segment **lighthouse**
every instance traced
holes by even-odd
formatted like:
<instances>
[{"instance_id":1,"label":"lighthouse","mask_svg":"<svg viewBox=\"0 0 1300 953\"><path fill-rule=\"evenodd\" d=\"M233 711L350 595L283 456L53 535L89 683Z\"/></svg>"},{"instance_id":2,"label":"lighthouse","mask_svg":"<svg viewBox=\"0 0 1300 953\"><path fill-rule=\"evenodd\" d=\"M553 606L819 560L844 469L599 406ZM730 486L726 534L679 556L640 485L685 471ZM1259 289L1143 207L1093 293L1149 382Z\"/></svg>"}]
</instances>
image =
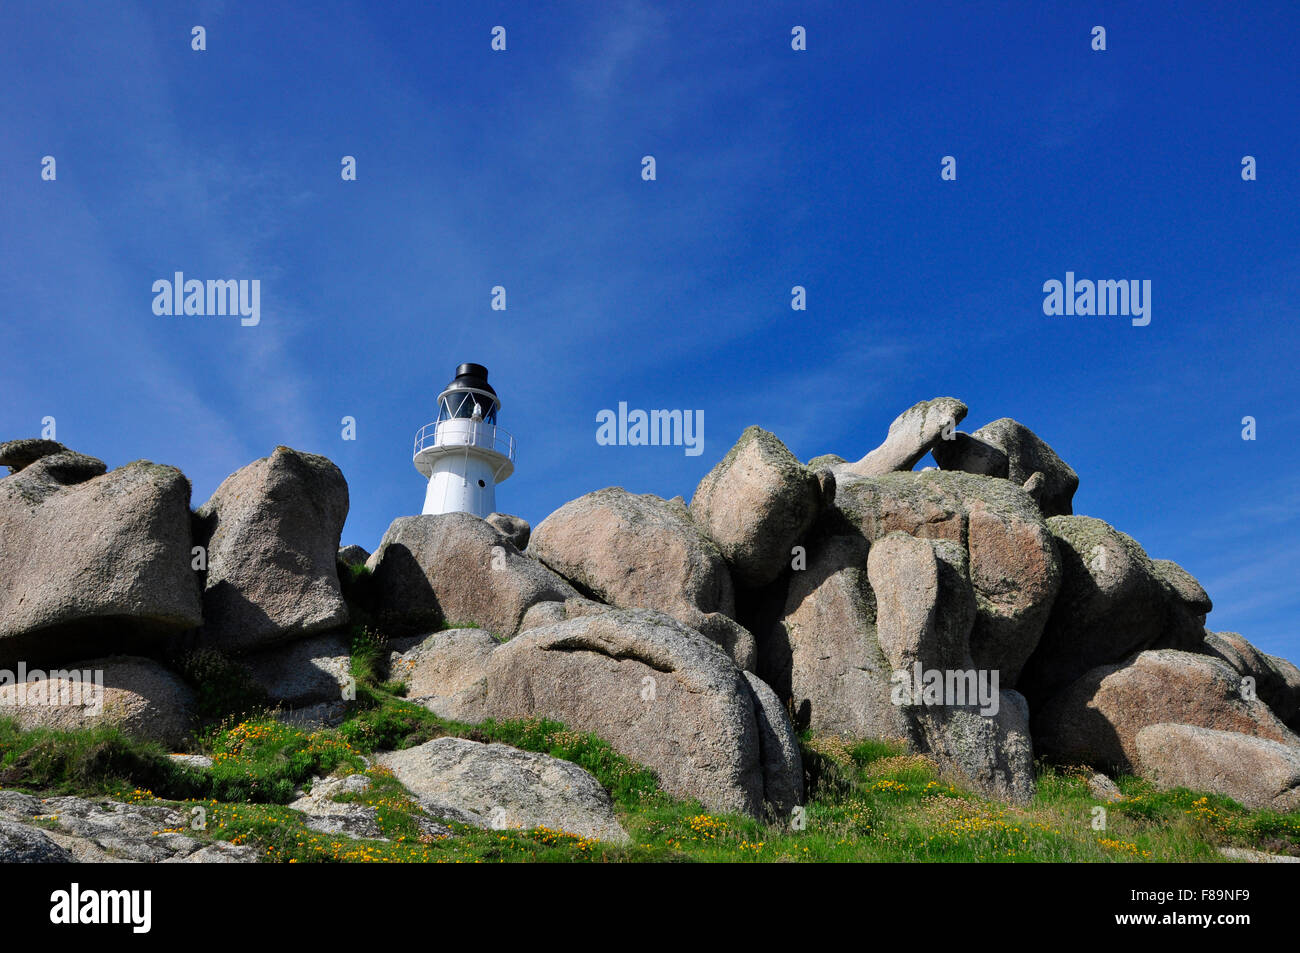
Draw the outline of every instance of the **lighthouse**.
<instances>
[{"instance_id":1,"label":"lighthouse","mask_svg":"<svg viewBox=\"0 0 1300 953\"><path fill-rule=\"evenodd\" d=\"M420 430L415 437L413 462L416 468L428 481L423 514L466 512L485 518L495 510L495 485L513 474L515 454L515 438L497 426L497 417L501 404L495 390L488 382L488 369L480 364L465 363L458 365L454 378L439 396L437 419Z\"/></svg>"}]
</instances>

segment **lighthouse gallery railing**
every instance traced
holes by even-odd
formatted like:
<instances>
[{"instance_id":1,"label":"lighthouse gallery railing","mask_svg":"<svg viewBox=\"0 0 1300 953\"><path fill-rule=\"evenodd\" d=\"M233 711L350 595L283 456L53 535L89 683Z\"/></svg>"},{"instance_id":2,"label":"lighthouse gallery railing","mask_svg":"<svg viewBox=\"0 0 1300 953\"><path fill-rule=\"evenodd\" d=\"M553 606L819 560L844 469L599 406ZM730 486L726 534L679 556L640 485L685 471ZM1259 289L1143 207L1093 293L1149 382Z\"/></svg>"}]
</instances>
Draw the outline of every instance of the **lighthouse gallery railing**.
<instances>
[{"instance_id":1,"label":"lighthouse gallery railing","mask_svg":"<svg viewBox=\"0 0 1300 953\"><path fill-rule=\"evenodd\" d=\"M513 462L515 458L516 446L514 437L508 432L494 425L470 420L453 419L442 421L443 426L441 432L437 421L424 426L415 436L413 456L418 456L423 450L446 447L464 447L471 446L490 450L503 455Z\"/></svg>"}]
</instances>

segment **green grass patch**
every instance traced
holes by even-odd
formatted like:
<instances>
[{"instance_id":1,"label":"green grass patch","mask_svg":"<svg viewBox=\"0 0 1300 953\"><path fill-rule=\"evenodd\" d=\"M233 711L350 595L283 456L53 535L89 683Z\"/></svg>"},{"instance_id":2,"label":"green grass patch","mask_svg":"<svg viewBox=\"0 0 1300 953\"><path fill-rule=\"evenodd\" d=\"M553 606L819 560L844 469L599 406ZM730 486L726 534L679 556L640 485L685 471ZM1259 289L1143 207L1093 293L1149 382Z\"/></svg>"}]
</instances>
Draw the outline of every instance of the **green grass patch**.
<instances>
[{"instance_id":1,"label":"green grass patch","mask_svg":"<svg viewBox=\"0 0 1300 953\"><path fill-rule=\"evenodd\" d=\"M173 797L184 798L202 796L209 790L206 776L172 760L160 745L128 736L115 727L103 726L68 732L40 729L21 731L14 719L0 719L0 787L47 795L102 795L123 797L138 789L167 791Z\"/></svg>"},{"instance_id":2,"label":"green grass patch","mask_svg":"<svg viewBox=\"0 0 1300 953\"><path fill-rule=\"evenodd\" d=\"M194 745L215 759L211 772L196 771L173 762L162 748L104 727L71 732L19 731L13 722L0 720L0 786L41 794L107 795L135 801L158 799L185 809L202 804L210 818L206 836L255 846L269 862L611 862L616 861L1159 862L1218 861L1221 844L1300 855L1300 813L1250 812L1229 799L1186 790L1160 791L1136 777L1117 778L1123 799L1102 804L1087 789L1089 770L1039 764L1037 794L1027 806L990 801L942 775L933 762L909 752L901 741L859 740L803 735L800 739L809 786L809 802L792 816L766 820L705 810L699 803L669 796L659 787L654 772L624 757L599 737L544 719L465 724L443 719L401 697L402 686L386 680L387 640L363 624L352 631L352 661L358 694L339 727L314 731L281 723L266 713L227 719L196 736ZM374 752L407 748L445 735L499 743L568 760L588 770L608 791L632 843L619 847L552 830L488 830L448 823L452 837L433 837L420 805L390 772L365 762ZM335 799L373 807L386 840L359 840L309 831L302 816L284 806L315 777L364 772L372 782L367 792L340 794Z\"/></svg>"}]
</instances>

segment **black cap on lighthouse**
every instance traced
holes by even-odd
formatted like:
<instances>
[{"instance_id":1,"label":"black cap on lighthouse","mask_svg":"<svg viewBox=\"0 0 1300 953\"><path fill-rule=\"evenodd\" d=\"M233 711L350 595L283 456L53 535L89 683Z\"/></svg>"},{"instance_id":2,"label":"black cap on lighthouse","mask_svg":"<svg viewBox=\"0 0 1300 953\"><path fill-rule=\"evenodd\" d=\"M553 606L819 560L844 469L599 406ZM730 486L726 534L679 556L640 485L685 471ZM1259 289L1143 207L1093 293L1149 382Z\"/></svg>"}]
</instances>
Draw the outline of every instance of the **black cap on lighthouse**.
<instances>
[{"instance_id":1,"label":"black cap on lighthouse","mask_svg":"<svg viewBox=\"0 0 1300 953\"><path fill-rule=\"evenodd\" d=\"M474 363L462 363L457 366L455 376L448 386L447 390L472 390L485 391L496 397L495 389L488 383L488 370L485 366Z\"/></svg>"}]
</instances>

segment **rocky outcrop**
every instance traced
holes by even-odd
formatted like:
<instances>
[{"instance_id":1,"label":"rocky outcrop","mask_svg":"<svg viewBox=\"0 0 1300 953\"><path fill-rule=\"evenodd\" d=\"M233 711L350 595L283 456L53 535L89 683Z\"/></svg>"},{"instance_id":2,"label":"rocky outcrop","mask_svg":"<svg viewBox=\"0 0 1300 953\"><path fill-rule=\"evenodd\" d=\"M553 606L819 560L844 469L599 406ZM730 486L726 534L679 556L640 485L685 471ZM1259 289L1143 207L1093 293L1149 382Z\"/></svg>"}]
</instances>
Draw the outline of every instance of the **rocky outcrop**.
<instances>
[{"instance_id":1,"label":"rocky outcrop","mask_svg":"<svg viewBox=\"0 0 1300 953\"><path fill-rule=\"evenodd\" d=\"M633 494L615 486L591 493L562 506L540 523L531 536L529 552L588 595L619 608L644 608L662 611L720 643L741 668L752 670L755 664L754 637L735 622L734 590L728 567L718 547L696 526L683 502Z\"/></svg>"},{"instance_id":2,"label":"rocky outcrop","mask_svg":"<svg viewBox=\"0 0 1300 953\"><path fill-rule=\"evenodd\" d=\"M584 616L599 614L612 611L613 607L580 596L567 599L562 603L558 602L537 603L528 610L520 624L519 631L521 632L544 625Z\"/></svg>"},{"instance_id":3,"label":"rocky outcrop","mask_svg":"<svg viewBox=\"0 0 1300 953\"><path fill-rule=\"evenodd\" d=\"M841 527L845 522L870 544L896 530L919 538L949 540L964 548L968 554L969 576L976 600L976 616L970 637L970 651L976 668L998 670L1003 687L1015 687L1022 667L1037 646L1060 583L1060 568L1054 540L1035 504L1024 491L1002 480L956 472L929 471L855 480L838 488L835 507Z\"/></svg>"},{"instance_id":4,"label":"rocky outcrop","mask_svg":"<svg viewBox=\"0 0 1300 953\"><path fill-rule=\"evenodd\" d=\"M919 662L923 668L950 669L971 667L969 640L976 614L976 600L968 576L967 552L957 543L947 540L920 539L901 532L892 532L871 546L867 561L868 579L876 599L876 633L881 649L893 670L910 670Z\"/></svg>"},{"instance_id":5,"label":"rocky outcrop","mask_svg":"<svg viewBox=\"0 0 1300 953\"><path fill-rule=\"evenodd\" d=\"M430 631L445 622L477 625L504 639L514 636L527 610L538 602L563 601L578 595L571 585L536 560L521 554L510 539L486 521L467 512L397 518L390 526L381 543L367 564L371 571L369 597L378 615L390 629L411 632Z\"/></svg>"},{"instance_id":6,"label":"rocky outcrop","mask_svg":"<svg viewBox=\"0 0 1300 953\"><path fill-rule=\"evenodd\" d=\"M831 499L823 498L823 486L815 472L803 466L774 435L753 425L745 430L732 450L707 474L697 487L690 504L690 513L698 527L715 543L730 566L735 583L751 588L773 582L791 563L792 549L804 536L823 505L833 501L833 480L830 485Z\"/></svg>"},{"instance_id":7,"label":"rocky outcrop","mask_svg":"<svg viewBox=\"0 0 1300 953\"><path fill-rule=\"evenodd\" d=\"M896 738L906 736L910 728L900 709L889 701L889 680L892 669L876 638L876 600L868 581L866 568L869 546L864 536L834 510L821 519L808 540L808 568L791 574L784 606L767 636L760 673L782 697L791 697L797 729L811 728L814 733L853 737Z\"/></svg>"},{"instance_id":8,"label":"rocky outcrop","mask_svg":"<svg viewBox=\"0 0 1300 953\"><path fill-rule=\"evenodd\" d=\"M102 462L63 450L38 456L0 482L0 665L11 669L20 661L44 665L96 654L142 650L159 644L169 635L200 624L199 590L191 567L190 486L180 471L140 460L107 473ZM21 463L33 454L10 450L5 458Z\"/></svg>"},{"instance_id":9,"label":"rocky outcrop","mask_svg":"<svg viewBox=\"0 0 1300 953\"><path fill-rule=\"evenodd\" d=\"M968 575L967 551L953 541L920 539L895 531L872 545L868 558L868 578L876 598L876 633L882 650L893 669L891 690L900 675L913 685L903 711L916 744L936 761L987 795L1018 803L1027 802L1035 792L1028 706L1018 692L1000 690L1000 675L975 667L970 652L970 636L976 616L976 600ZM942 695L936 702L916 690L916 672L936 673L964 697Z\"/></svg>"},{"instance_id":10,"label":"rocky outcrop","mask_svg":"<svg viewBox=\"0 0 1300 953\"><path fill-rule=\"evenodd\" d=\"M625 755L656 770L667 790L725 809L758 812L765 803L773 815L785 816L802 801L803 775L797 742L783 706L769 687L750 673L741 673L712 641L663 614L644 610L621 610L576 597L564 603L539 603L530 610L519 635L503 644L481 629L463 628L432 633L390 656L390 674L407 683L407 698L446 718L471 724L493 719L544 717L602 736Z\"/></svg>"},{"instance_id":11,"label":"rocky outcrop","mask_svg":"<svg viewBox=\"0 0 1300 953\"><path fill-rule=\"evenodd\" d=\"M502 744L486 744L446 736L405 750L385 754L379 759L416 797L426 813L485 828L530 830L540 827L624 845L630 840L616 818L610 796L593 776L574 764L542 754L522 751Z\"/></svg>"},{"instance_id":12,"label":"rocky outcrop","mask_svg":"<svg viewBox=\"0 0 1300 953\"><path fill-rule=\"evenodd\" d=\"M71 863L76 861L73 855L53 841L49 835L39 829L7 820L0 819L0 863Z\"/></svg>"},{"instance_id":13,"label":"rocky outcrop","mask_svg":"<svg viewBox=\"0 0 1300 953\"><path fill-rule=\"evenodd\" d=\"M389 676L407 683L407 699L427 708L441 717L475 724L485 718L487 666L493 651L501 643L487 631L475 628L455 628L429 634L402 652L392 652L389 661ZM563 603L546 603L541 605L563 606Z\"/></svg>"},{"instance_id":14,"label":"rocky outcrop","mask_svg":"<svg viewBox=\"0 0 1300 953\"><path fill-rule=\"evenodd\" d=\"M1146 553L1136 541L1101 521L1087 516L1059 516L1047 520L1061 557L1062 583L1040 644L1024 675L1024 692L1034 705L1098 665L1117 662L1133 652L1156 644L1166 624L1167 592Z\"/></svg>"},{"instance_id":15,"label":"rocky outcrop","mask_svg":"<svg viewBox=\"0 0 1300 953\"><path fill-rule=\"evenodd\" d=\"M931 452L941 470L961 471L973 474L1007 478L1009 470L1007 454L1001 449L974 436L958 431L953 431L950 438L934 443Z\"/></svg>"},{"instance_id":16,"label":"rocky outcrop","mask_svg":"<svg viewBox=\"0 0 1300 953\"><path fill-rule=\"evenodd\" d=\"M1300 741L1258 698L1243 697L1241 677L1224 662L1202 655L1173 650L1148 650L1122 663L1094 668L1034 711L1033 735L1038 751L1054 760L1132 772L1142 763L1135 740L1142 729L1153 724L1174 723L1243 734L1297 747Z\"/></svg>"},{"instance_id":17,"label":"rocky outcrop","mask_svg":"<svg viewBox=\"0 0 1300 953\"><path fill-rule=\"evenodd\" d=\"M1253 691L1283 721L1291 725L1300 710L1300 669L1286 660L1261 652L1240 634L1231 632L1216 633L1206 631L1200 651L1223 660L1241 676L1253 679Z\"/></svg>"},{"instance_id":18,"label":"rocky outcrop","mask_svg":"<svg viewBox=\"0 0 1300 953\"><path fill-rule=\"evenodd\" d=\"M1162 583L1191 614L1199 617L1199 622L1203 626L1205 616L1213 608L1211 599L1195 578L1175 562L1163 559L1155 559L1151 561L1153 570Z\"/></svg>"},{"instance_id":19,"label":"rocky outcrop","mask_svg":"<svg viewBox=\"0 0 1300 953\"><path fill-rule=\"evenodd\" d=\"M245 657L241 661L249 670L252 680L273 700L293 708L305 707L316 703L341 701L352 682L350 645L347 637L338 631L307 638Z\"/></svg>"},{"instance_id":20,"label":"rocky outcrop","mask_svg":"<svg viewBox=\"0 0 1300 953\"><path fill-rule=\"evenodd\" d=\"M159 805L130 804L106 799L90 799L67 796L42 799L12 791L0 791L0 862L165 863L257 863L260 855L254 848L221 841L205 842L188 834L193 817L179 810Z\"/></svg>"},{"instance_id":21,"label":"rocky outcrop","mask_svg":"<svg viewBox=\"0 0 1300 953\"><path fill-rule=\"evenodd\" d=\"M69 851L60 845L47 833L37 828L0 818L0 863L75 863L78 859Z\"/></svg>"},{"instance_id":22,"label":"rocky outcrop","mask_svg":"<svg viewBox=\"0 0 1300 953\"><path fill-rule=\"evenodd\" d=\"M339 778L314 778L309 792L290 803L288 807L306 815L303 821L304 826L319 833L340 834L351 837L384 840L377 809L368 805L333 800L336 794L363 794L370 786L370 779L360 774Z\"/></svg>"},{"instance_id":23,"label":"rocky outcrop","mask_svg":"<svg viewBox=\"0 0 1300 953\"><path fill-rule=\"evenodd\" d=\"M11 475L27 469L25 477L17 485L25 487L25 495L32 497L45 497L63 487L72 486L104 475L108 468L102 460L73 451L56 442L43 440L19 440L0 445L0 457L8 461Z\"/></svg>"},{"instance_id":24,"label":"rocky outcrop","mask_svg":"<svg viewBox=\"0 0 1300 953\"><path fill-rule=\"evenodd\" d=\"M901 414L891 423L885 442L855 463L833 468L837 476L876 476L899 471L910 471L948 433L952 433L968 411L966 405L955 398L942 397L917 403Z\"/></svg>"},{"instance_id":25,"label":"rocky outcrop","mask_svg":"<svg viewBox=\"0 0 1300 953\"><path fill-rule=\"evenodd\" d=\"M751 690L758 733L759 755L763 778L764 814L773 819L785 819L790 817L796 807L804 803L803 766L797 737L783 706L773 689L751 672L743 672L744 676Z\"/></svg>"},{"instance_id":26,"label":"rocky outcrop","mask_svg":"<svg viewBox=\"0 0 1300 953\"><path fill-rule=\"evenodd\" d=\"M1300 864L1300 857L1281 854L1274 854L1247 848L1221 846L1217 848L1219 854L1230 861L1249 863L1295 863Z\"/></svg>"},{"instance_id":27,"label":"rocky outcrop","mask_svg":"<svg viewBox=\"0 0 1300 953\"><path fill-rule=\"evenodd\" d=\"M1154 573L1164 590L1165 619L1161 634L1157 640L1156 647L1200 651L1203 643L1206 617L1212 608L1212 602L1197 580L1174 561L1154 558L1151 562Z\"/></svg>"},{"instance_id":28,"label":"rocky outcrop","mask_svg":"<svg viewBox=\"0 0 1300 953\"><path fill-rule=\"evenodd\" d=\"M175 747L186 739L193 727L194 691L160 663L144 658L122 656L82 661L57 669L33 670L23 666L14 674L20 679L11 683L9 673L0 674L0 717L14 718L23 730L43 728L66 732L110 724L130 734Z\"/></svg>"},{"instance_id":29,"label":"rocky outcrop","mask_svg":"<svg viewBox=\"0 0 1300 953\"><path fill-rule=\"evenodd\" d=\"M541 717L559 720L574 730L594 732L612 744L620 753L655 770L664 789L677 796L695 798L711 810L732 810L758 815L765 798L763 763L753 692L741 672L715 643L663 613L644 610L613 610L533 628L495 650L487 666L485 710L495 719ZM773 797L782 800L781 790L802 786L802 779L788 779L774 785Z\"/></svg>"},{"instance_id":30,"label":"rocky outcrop","mask_svg":"<svg viewBox=\"0 0 1300 953\"><path fill-rule=\"evenodd\" d=\"M0 442L0 465L8 466L10 474L16 473L43 457L69 452L67 447L54 440L35 438L30 438ZM105 472L106 466L98 472Z\"/></svg>"},{"instance_id":31,"label":"rocky outcrop","mask_svg":"<svg viewBox=\"0 0 1300 953\"><path fill-rule=\"evenodd\" d=\"M935 708L921 708L914 711L926 751L939 765L986 796L1018 804L1030 802L1036 791L1029 709L1024 697L1012 689L998 692L996 711L986 712L979 704L951 705Z\"/></svg>"},{"instance_id":32,"label":"rocky outcrop","mask_svg":"<svg viewBox=\"0 0 1300 953\"><path fill-rule=\"evenodd\" d=\"M380 821L378 807L343 799L350 796L363 795L371 786L370 778L361 774L353 774L343 777L313 778L310 790L289 804L289 808L304 814L303 824L306 828L320 833L375 840L386 841ZM444 839L454 836L449 828L420 814L413 817L422 838Z\"/></svg>"},{"instance_id":33,"label":"rocky outcrop","mask_svg":"<svg viewBox=\"0 0 1300 953\"><path fill-rule=\"evenodd\" d=\"M342 564L347 566L364 565L371 554L360 546L354 544L340 548L337 555L337 561Z\"/></svg>"},{"instance_id":34,"label":"rocky outcrop","mask_svg":"<svg viewBox=\"0 0 1300 953\"><path fill-rule=\"evenodd\" d=\"M530 553L598 600L622 608L654 608L689 624L708 612L734 613L734 595L730 575L719 550L696 526L685 507L649 494L635 495L617 487L592 492L561 507L540 523L532 535Z\"/></svg>"},{"instance_id":35,"label":"rocky outcrop","mask_svg":"<svg viewBox=\"0 0 1300 953\"><path fill-rule=\"evenodd\" d=\"M1019 486L1031 489L1045 516L1072 515L1072 500L1079 484L1078 474L1057 455L1053 449L1024 425L1010 418L1000 418L976 430L969 441L964 441L958 459L938 460L945 469L965 469L972 467L971 471L1004 477ZM1002 472L995 470L997 456L987 448L1001 453L1006 458L1006 471Z\"/></svg>"},{"instance_id":36,"label":"rocky outcrop","mask_svg":"<svg viewBox=\"0 0 1300 953\"><path fill-rule=\"evenodd\" d=\"M1291 730L1300 733L1300 668L1288 660L1277 656L1264 655L1271 669L1278 675L1282 682L1275 694L1272 706L1274 710L1286 723Z\"/></svg>"},{"instance_id":37,"label":"rocky outcrop","mask_svg":"<svg viewBox=\"0 0 1300 953\"><path fill-rule=\"evenodd\" d=\"M485 519L489 523L509 538L518 550L524 551L528 545L531 534L531 526L526 520L512 515L494 512Z\"/></svg>"},{"instance_id":38,"label":"rocky outcrop","mask_svg":"<svg viewBox=\"0 0 1300 953\"><path fill-rule=\"evenodd\" d=\"M348 618L338 579L337 560L341 530L348 511L348 486L337 466L324 457L277 446L271 456L257 460L228 477L196 514L208 555L203 602L203 627L198 644L235 655L344 624Z\"/></svg>"},{"instance_id":39,"label":"rocky outcrop","mask_svg":"<svg viewBox=\"0 0 1300 953\"><path fill-rule=\"evenodd\" d=\"M1096 772L1088 779L1087 786L1089 793L1093 798L1103 802L1117 802L1123 800L1123 793L1115 782L1104 773Z\"/></svg>"},{"instance_id":40,"label":"rocky outcrop","mask_svg":"<svg viewBox=\"0 0 1300 953\"><path fill-rule=\"evenodd\" d=\"M1135 746L1142 775L1164 790L1178 787L1224 795L1251 809L1266 809L1282 813L1300 808L1300 748L1244 734L1189 725L1162 722L1142 728L1136 735Z\"/></svg>"},{"instance_id":41,"label":"rocky outcrop","mask_svg":"<svg viewBox=\"0 0 1300 953\"><path fill-rule=\"evenodd\" d=\"M699 484L690 503L608 487L565 504L536 528L509 514L412 516L395 519L375 552L337 545L348 504L346 482L330 461L283 447L231 475L196 514L189 513L189 485L177 471L141 461L115 470L50 440L0 443L0 595L0 672L25 660L24 700L0 711L27 726L83 727L87 705L46 705L32 687L70 691L81 677L70 670L41 681L32 667L103 668L106 678L100 720L174 746L191 731L195 691L152 658L184 659L189 678L198 678L188 647L234 656L288 722L315 727L347 718L353 631L342 628L352 605L361 624L389 639L388 677L405 681L408 698L453 721L546 717L601 736L624 756L656 771L664 791L707 808L784 820L803 802L804 780L797 730L852 739L897 739L939 765L944 777L1018 804L1033 796L1033 756L1144 774L1162 785L1203 786L1256 806L1286 806L1296 788L1290 758L1300 745L1300 670L1234 634L1205 631L1212 600L1193 576L1098 519L1071 515L1078 475L1036 434L1007 417L962 435L963 403L944 397L915 405L894 421L882 445L855 463L827 454L803 466L774 435L752 426ZM486 824L489 790L509 790L527 825L572 781L583 811L600 799L558 768L521 765L516 756L448 742L421 755L475 794L438 806L447 821ZM296 803L314 830L368 837L383 835L373 805L339 803L331 791L356 779L321 779ZM111 857L103 845L81 838L73 857ZM221 851L180 846L166 859ZM929 451L943 469L912 471Z\"/></svg>"},{"instance_id":42,"label":"rocky outcrop","mask_svg":"<svg viewBox=\"0 0 1300 953\"><path fill-rule=\"evenodd\" d=\"M923 539L895 530L870 543L860 528L842 514L828 514L810 541L808 569L791 575L785 608L769 639L780 647L764 656L779 690L789 686L798 726L851 738L901 738L917 750L930 754L943 768L990 795L1023 802L1033 795L1032 749L1024 700L1016 692L1000 690L1001 676L973 662L971 639L978 614L978 602L969 574L969 553L962 544L949 538ZM931 697L898 691L900 678L911 687L917 672L938 672L944 680L961 673L962 697ZM978 684L988 696L977 704Z\"/></svg>"}]
</instances>

